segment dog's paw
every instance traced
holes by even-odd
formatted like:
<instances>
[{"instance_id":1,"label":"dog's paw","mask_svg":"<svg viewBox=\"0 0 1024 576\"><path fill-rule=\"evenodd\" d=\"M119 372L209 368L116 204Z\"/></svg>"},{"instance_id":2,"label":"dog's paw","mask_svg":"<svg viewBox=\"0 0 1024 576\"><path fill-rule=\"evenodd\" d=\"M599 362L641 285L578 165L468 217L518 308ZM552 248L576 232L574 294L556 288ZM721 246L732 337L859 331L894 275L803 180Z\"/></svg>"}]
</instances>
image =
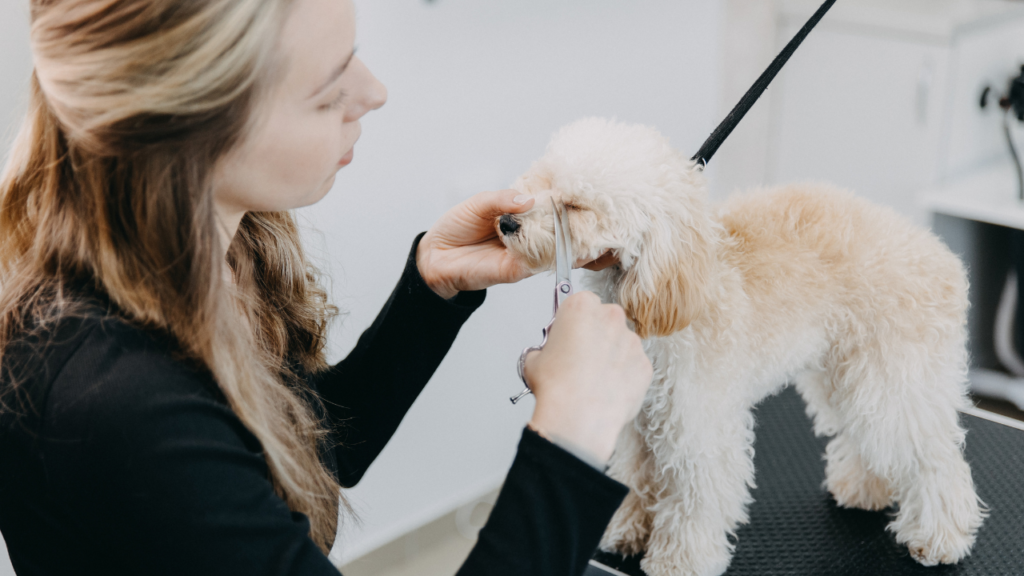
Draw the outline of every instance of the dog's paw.
<instances>
[{"instance_id":1,"label":"dog's paw","mask_svg":"<svg viewBox=\"0 0 1024 576\"><path fill-rule=\"evenodd\" d=\"M969 555L976 538L976 533L987 513L972 492L954 510L934 508L931 514L922 514L920 509L909 506L904 510L902 502L900 512L895 520L889 524L888 529L895 534L897 542L906 546L914 560L925 566L934 566L938 564L954 564ZM922 523L922 518L929 518L930 522Z\"/></svg>"},{"instance_id":2,"label":"dog's paw","mask_svg":"<svg viewBox=\"0 0 1024 576\"><path fill-rule=\"evenodd\" d=\"M626 556L630 556L643 553L646 547L647 539L647 534L633 525L624 530L610 530L606 532L599 544L599 549L605 552L620 554Z\"/></svg>"},{"instance_id":3,"label":"dog's paw","mask_svg":"<svg viewBox=\"0 0 1024 576\"><path fill-rule=\"evenodd\" d=\"M687 522L682 525L659 527L659 531L652 535L649 545L641 564L642 571L649 576L719 576L727 570L732 560L733 549L725 532L709 524Z\"/></svg>"},{"instance_id":4,"label":"dog's paw","mask_svg":"<svg viewBox=\"0 0 1024 576\"><path fill-rule=\"evenodd\" d=\"M965 558L969 554L975 540L975 535L954 530L944 530L925 538L913 538L905 543L913 559L923 566L934 566L940 564L954 564Z\"/></svg>"},{"instance_id":5,"label":"dog's paw","mask_svg":"<svg viewBox=\"0 0 1024 576\"><path fill-rule=\"evenodd\" d=\"M643 553L646 545L646 538L642 537L639 533L632 533L622 534L620 538L616 539L614 535L610 536L607 532L599 544L599 549L604 552L619 554L625 556L631 556Z\"/></svg>"},{"instance_id":6,"label":"dog's paw","mask_svg":"<svg viewBox=\"0 0 1024 576\"><path fill-rule=\"evenodd\" d=\"M888 482L866 469L860 457L853 456L840 459L834 458L830 459L826 468L825 487L832 495L838 505L847 508L854 508L866 510L882 510L886 508L892 503L893 499Z\"/></svg>"},{"instance_id":7,"label":"dog's paw","mask_svg":"<svg viewBox=\"0 0 1024 576\"><path fill-rule=\"evenodd\" d=\"M969 554L976 538L976 534L989 512L975 493L968 464L960 458L951 465L907 480L908 488L900 498L898 515L886 528L895 534L897 543L906 545L912 557L919 563L926 566L957 563Z\"/></svg>"},{"instance_id":8,"label":"dog's paw","mask_svg":"<svg viewBox=\"0 0 1024 576\"><path fill-rule=\"evenodd\" d=\"M854 508L866 510L882 510L888 507L892 502L892 496L886 482L882 479L865 471L864 473L855 478L848 476L840 478L828 478L825 485L839 506L847 508Z\"/></svg>"},{"instance_id":9,"label":"dog's paw","mask_svg":"<svg viewBox=\"0 0 1024 576\"><path fill-rule=\"evenodd\" d=\"M646 548L652 520L651 515L644 507L639 497L631 491L611 520L599 545L601 551L631 555L643 553Z\"/></svg>"},{"instance_id":10,"label":"dog's paw","mask_svg":"<svg viewBox=\"0 0 1024 576\"><path fill-rule=\"evenodd\" d=\"M646 576L719 576L727 570L731 560L731 554L722 554L720 550L706 551L711 553L697 553L693 550L689 550L687 554L658 554L649 552L641 562L641 568Z\"/></svg>"}]
</instances>

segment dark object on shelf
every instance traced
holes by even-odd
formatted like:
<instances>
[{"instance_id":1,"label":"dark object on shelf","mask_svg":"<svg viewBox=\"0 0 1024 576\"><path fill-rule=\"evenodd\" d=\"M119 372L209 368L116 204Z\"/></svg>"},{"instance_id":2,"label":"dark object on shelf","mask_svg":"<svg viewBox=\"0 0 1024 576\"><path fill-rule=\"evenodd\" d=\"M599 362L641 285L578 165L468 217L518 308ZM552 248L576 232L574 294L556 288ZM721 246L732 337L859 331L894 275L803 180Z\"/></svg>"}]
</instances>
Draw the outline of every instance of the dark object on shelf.
<instances>
[{"instance_id":1,"label":"dark object on shelf","mask_svg":"<svg viewBox=\"0 0 1024 576\"><path fill-rule=\"evenodd\" d=\"M1000 108L1004 111L1003 130L1010 154L1016 169L1018 180L1018 197L1024 203L1024 170L1012 136L1009 118L1011 114L1016 117L1018 121L1024 121L1024 66L1021 66L1021 74L1009 80L1009 87L1006 94L999 97L998 103ZM980 108L987 109L990 95L992 91L991 86L985 86L980 97Z\"/></svg>"},{"instance_id":2,"label":"dark object on shelf","mask_svg":"<svg viewBox=\"0 0 1024 576\"><path fill-rule=\"evenodd\" d=\"M1012 349L1017 352L1018 357L1024 358L1024 231L1015 229L1010 231L1011 269L1015 270L1017 282L1017 293L1016 308L1013 323L1013 332Z\"/></svg>"},{"instance_id":3,"label":"dark object on shelf","mask_svg":"<svg viewBox=\"0 0 1024 576\"><path fill-rule=\"evenodd\" d=\"M1020 75L1011 80L1008 97L1008 107L1012 109L1018 121L1024 121L1024 66L1022 66Z\"/></svg>"},{"instance_id":4,"label":"dark object on shelf","mask_svg":"<svg viewBox=\"0 0 1024 576\"><path fill-rule=\"evenodd\" d=\"M999 97L998 104L1003 110L1012 110L1018 121L1024 121L1024 66L1021 66L1021 73L1017 76L1010 79L1007 93ZM988 106L990 96L993 90L991 86L984 86L979 102L981 108L985 110Z\"/></svg>"},{"instance_id":5,"label":"dark object on shelf","mask_svg":"<svg viewBox=\"0 0 1024 576\"><path fill-rule=\"evenodd\" d=\"M791 387L778 396L768 399L757 410L755 458L757 488L751 491L755 501L750 510L750 524L739 528L736 554L725 576L855 576L874 575L971 576L1020 575L1024 573L1024 431L964 414L961 421L968 429L966 452L980 498L990 507L990 514L979 531L972 554L958 564L927 568L916 563L885 529L893 511L872 512L839 508L822 486L825 471L822 457L828 438L815 438L801 398ZM642 576L639 557L624 558L599 552L594 559L630 576ZM605 576L609 573L594 568L584 576Z\"/></svg>"}]
</instances>

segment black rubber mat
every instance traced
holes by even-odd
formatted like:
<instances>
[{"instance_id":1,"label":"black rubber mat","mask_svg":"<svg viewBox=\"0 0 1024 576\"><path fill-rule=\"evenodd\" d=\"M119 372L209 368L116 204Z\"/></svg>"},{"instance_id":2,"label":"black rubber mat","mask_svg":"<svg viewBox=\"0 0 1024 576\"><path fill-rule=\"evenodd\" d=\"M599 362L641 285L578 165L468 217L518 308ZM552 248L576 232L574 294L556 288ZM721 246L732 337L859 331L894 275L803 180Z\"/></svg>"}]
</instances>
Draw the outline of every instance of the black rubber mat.
<instances>
[{"instance_id":1,"label":"black rubber mat","mask_svg":"<svg viewBox=\"0 0 1024 576\"><path fill-rule=\"evenodd\" d=\"M727 576L858 576L891 575L1024 576L1024 431L972 416L962 416L968 431L966 453L980 498L990 507L990 514L979 532L972 554L959 564L926 568L916 563L885 528L894 510L872 512L839 508L822 486L825 471L822 457L827 439L814 437L800 396L791 388L768 400L757 409L755 459L757 488L752 492L755 501L750 510L750 523L739 530L736 552ZM594 559L631 576L643 576L638 557L621 557L600 553Z\"/></svg>"}]
</instances>

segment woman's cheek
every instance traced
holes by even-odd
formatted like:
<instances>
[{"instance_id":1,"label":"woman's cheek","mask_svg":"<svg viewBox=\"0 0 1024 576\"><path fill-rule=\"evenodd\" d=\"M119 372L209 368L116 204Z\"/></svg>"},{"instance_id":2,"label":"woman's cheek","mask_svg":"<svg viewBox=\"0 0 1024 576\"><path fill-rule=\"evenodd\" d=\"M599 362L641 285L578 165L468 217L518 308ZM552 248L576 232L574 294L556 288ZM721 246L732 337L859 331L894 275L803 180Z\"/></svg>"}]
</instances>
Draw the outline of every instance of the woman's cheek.
<instances>
[{"instance_id":1,"label":"woman's cheek","mask_svg":"<svg viewBox=\"0 0 1024 576\"><path fill-rule=\"evenodd\" d=\"M332 144L323 132L323 127L311 126L308 130L294 132L290 138L281 141L281 145L279 149L280 158L287 159L284 167L289 173L289 181L295 181L317 179L321 181L328 176L332 164L336 164L340 156L332 161L333 151L338 145Z\"/></svg>"},{"instance_id":2,"label":"woman's cheek","mask_svg":"<svg viewBox=\"0 0 1024 576\"><path fill-rule=\"evenodd\" d=\"M305 156L313 165L308 167L322 173L326 169L332 173L337 170L339 161L347 151L344 147L344 136L333 115L326 114L305 132L302 147L305 152Z\"/></svg>"}]
</instances>

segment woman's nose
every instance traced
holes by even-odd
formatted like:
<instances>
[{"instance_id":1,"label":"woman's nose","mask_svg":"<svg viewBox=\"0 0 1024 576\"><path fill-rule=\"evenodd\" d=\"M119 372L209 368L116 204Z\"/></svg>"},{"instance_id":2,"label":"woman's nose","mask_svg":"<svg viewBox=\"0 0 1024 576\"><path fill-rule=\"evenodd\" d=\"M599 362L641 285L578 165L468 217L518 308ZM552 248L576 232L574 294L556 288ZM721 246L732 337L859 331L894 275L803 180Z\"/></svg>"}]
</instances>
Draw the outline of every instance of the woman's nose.
<instances>
[{"instance_id":1,"label":"woman's nose","mask_svg":"<svg viewBox=\"0 0 1024 576\"><path fill-rule=\"evenodd\" d=\"M386 103L388 95L387 89L384 84L379 81L371 72L372 85L367 104L370 110L375 110L380 108Z\"/></svg>"},{"instance_id":2,"label":"woman's nose","mask_svg":"<svg viewBox=\"0 0 1024 576\"><path fill-rule=\"evenodd\" d=\"M499 223L499 228L504 235L510 235L515 233L520 228L520 224L515 219L512 215L507 214L500 216Z\"/></svg>"},{"instance_id":3,"label":"woman's nose","mask_svg":"<svg viewBox=\"0 0 1024 576\"><path fill-rule=\"evenodd\" d=\"M350 65L354 77L353 81L354 87L350 88L355 97L352 105L347 110L345 121L350 122L357 120L370 111L378 109L387 102L387 89L372 73L361 60L355 57Z\"/></svg>"}]
</instances>

